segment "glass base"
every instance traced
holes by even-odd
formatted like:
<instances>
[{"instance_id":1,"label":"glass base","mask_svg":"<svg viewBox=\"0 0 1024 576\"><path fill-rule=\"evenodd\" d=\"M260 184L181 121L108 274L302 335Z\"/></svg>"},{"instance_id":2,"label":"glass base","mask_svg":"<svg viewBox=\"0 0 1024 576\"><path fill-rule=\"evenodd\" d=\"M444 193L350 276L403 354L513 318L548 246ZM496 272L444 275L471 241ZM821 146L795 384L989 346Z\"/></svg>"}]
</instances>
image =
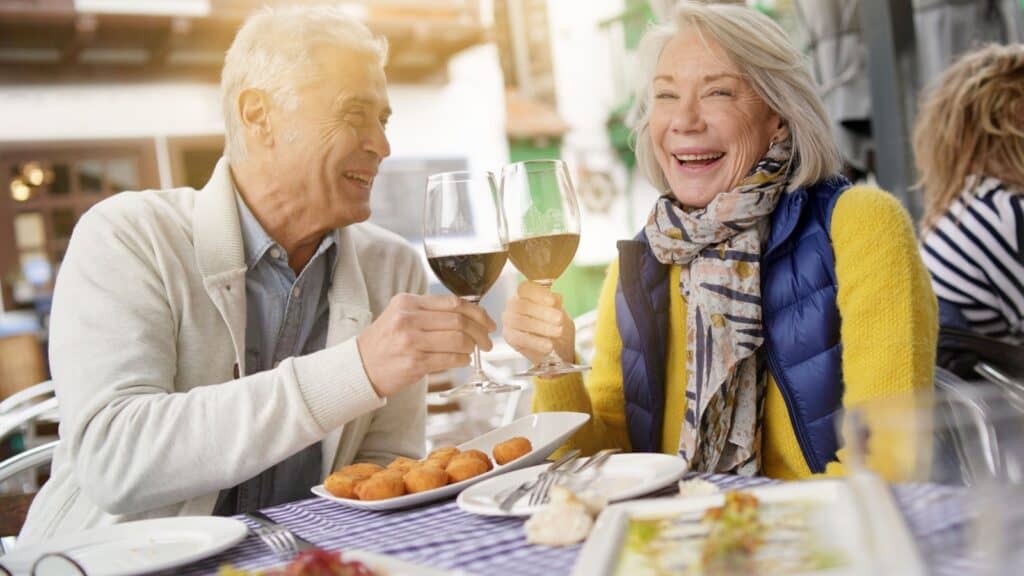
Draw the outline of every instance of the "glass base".
<instances>
[{"instance_id":1,"label":"glass base","mask_svg":"<svg viewBox=\"0 0 1024 576\"><path fill-rule=\"evenodd\" d=\"M440 396L446 398L455 398L465 396L481 394L492 394L512 392L523 389L519 385L495 382L486 377L485 379L472 381L458 386L452 389L441 392Z\"/></svg>"},{"instance_id":2,"label":"glass base","mask_svg":"<svg viewBox=\"0 0 1024 576\"><path fill-rule=\"evenodd\" d=\"M526 371L515 374L516 377L533 377L550 378L568 374L581 373L590 370L592 366L567 363L561 360L555 361L551 361L546 358L541 362L531 367Z\"/></svg>"}]
</instances>

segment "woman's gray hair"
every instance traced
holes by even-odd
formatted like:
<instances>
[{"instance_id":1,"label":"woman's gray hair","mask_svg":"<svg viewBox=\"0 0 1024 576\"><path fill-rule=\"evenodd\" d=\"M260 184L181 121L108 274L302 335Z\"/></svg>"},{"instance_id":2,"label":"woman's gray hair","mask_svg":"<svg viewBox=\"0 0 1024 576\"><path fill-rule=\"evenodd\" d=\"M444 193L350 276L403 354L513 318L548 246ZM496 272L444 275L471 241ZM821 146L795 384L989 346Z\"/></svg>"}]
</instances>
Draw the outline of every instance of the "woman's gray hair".
<instances>
[{"instance_id":1,"label":"woman's gray hair","mask_svg":"<svg viewBox=\"0 0 1024 576\"><path fill-rule=\"evenodd\" d=\"M387 43L385 38L375 35L363 24L339 8L328 6L293 6L277 8L266 7L251 15L238 32L227 52L221 78L221 95L225 129L225 154L230 158L239 159L245 156L245 141L237 104L240 91L249 88L259 89L268 93L277 105L293 110L298 103L296 86L302 81L316 76L320 72L312 68L314 50L323 47L334 47L365 57L384 67L387 56Z\"/></svg>"},{"instance_id":2,"label":"woman's gray hair","mask_svg":"<svg viewBox=\"0 0 1024 576\"><path fill-rule=\"evenodd\" d=\"M711 39L725 51L759 96L788 126L792 139L795 170L791 175L788 191L814 183L836 173L840 167L840 158L823 104L817 93L816 86L802 56L775 22L755 9L737 5L711 4L683 1L678 4L673 16L667 24L651 26L641 41L638 50L640 77L630 118L634 128L633 135L637 163L648 179L661 191L669 191L669 185L654 155L648 130L653 98L652 82L663 49L676 34L690 27L694 28L704 40Z\"/></svg>"}]
</instances>

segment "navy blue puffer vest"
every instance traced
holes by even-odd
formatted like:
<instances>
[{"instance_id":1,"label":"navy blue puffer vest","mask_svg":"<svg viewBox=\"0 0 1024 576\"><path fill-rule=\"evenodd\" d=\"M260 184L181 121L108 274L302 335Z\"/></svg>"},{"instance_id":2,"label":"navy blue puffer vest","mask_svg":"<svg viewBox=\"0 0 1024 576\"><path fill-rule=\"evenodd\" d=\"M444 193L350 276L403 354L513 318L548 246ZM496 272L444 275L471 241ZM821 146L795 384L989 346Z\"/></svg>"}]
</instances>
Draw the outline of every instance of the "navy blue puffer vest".
<instances>
[{"instance_id":1,"label":"navy blue puffer vest","mask_svg":"<svg viewBox=\"0 0 1024 576\"><path fill-rule=\"evenodd\" d=\"M772 215L771 230L761 263L762 306L768 367L786 402L797 439L811 472L823 472L827 462L835 460L838 443L834 421L840 406L843 391L840 328L834 258L829 231L834 204L849 184L844 178L835 177L784 195ZM666 348L669 312L669 267L658 262L650 251L644 231L633 240L619 242L619 280L616 297L616 319L623 346L621 359L627 422L633 451L660 452L665 402Z\"/></svg>"}]
</instances>

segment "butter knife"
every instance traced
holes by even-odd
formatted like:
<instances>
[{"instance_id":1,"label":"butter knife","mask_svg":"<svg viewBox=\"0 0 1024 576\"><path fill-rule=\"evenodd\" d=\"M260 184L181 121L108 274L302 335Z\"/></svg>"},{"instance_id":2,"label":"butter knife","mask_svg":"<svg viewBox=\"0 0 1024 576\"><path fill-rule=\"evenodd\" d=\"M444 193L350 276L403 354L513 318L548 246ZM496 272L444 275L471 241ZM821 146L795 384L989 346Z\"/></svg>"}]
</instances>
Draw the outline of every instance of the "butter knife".
<instances>
[{"instance_id":1,"label":"butter knife","mask_svg":"<svg viewBox=\"0 0 1024 576\"><path fill-rule=\"evenodd\" d=\"M284 531L290 533L294 538L299 551L305 550L311 548L317 548L314 544L300 536L290 529L274 520L265 514L259 511L251 511L242 515L265 527Z\"/></svg>"},{"instance_id":2,"label":"butter knife","mask_svg":"<svg viewBox=\"0 0 1024 576\"><path fill-rule=\"evenodd\" d=\"M510 511L516 502L532 490L541 476L539 475L535 479L524 482L521 484L500 502L499 509L506 513ZM576 459L582 452L578 449L568 451L550 465L542 474L555 471L570 462Z\"/></svg>"}]
</instances>

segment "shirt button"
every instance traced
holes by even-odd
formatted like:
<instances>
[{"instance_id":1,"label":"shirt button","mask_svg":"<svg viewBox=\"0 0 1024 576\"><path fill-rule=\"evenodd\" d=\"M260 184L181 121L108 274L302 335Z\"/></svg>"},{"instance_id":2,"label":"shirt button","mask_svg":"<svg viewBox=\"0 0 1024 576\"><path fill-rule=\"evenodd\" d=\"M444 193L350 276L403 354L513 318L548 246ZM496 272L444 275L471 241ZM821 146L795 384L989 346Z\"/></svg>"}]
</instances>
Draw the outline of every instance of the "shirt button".
<instances>
[{"instance_id":1,"label":"shirt button","mask_svg":"<svg viewBox=\"0 0 1024 576\"><path fill-rule=\"evenodd\" d=\"M281 257L281 251L277 248L275 247L270 249L270 254L273 259L280 259Z\"/></svg>"},{"instance_id":2,"label":"shirt button","mask_svg":"<svg viewBox=\"0 0 1024 576\"><path fill-rule=\"evenodd\" d=\"M294 286L296 287L293 287L292 292L293 297L297 298L301 296L302 289L298 286Z\"/></svg>"}]
</instances>

